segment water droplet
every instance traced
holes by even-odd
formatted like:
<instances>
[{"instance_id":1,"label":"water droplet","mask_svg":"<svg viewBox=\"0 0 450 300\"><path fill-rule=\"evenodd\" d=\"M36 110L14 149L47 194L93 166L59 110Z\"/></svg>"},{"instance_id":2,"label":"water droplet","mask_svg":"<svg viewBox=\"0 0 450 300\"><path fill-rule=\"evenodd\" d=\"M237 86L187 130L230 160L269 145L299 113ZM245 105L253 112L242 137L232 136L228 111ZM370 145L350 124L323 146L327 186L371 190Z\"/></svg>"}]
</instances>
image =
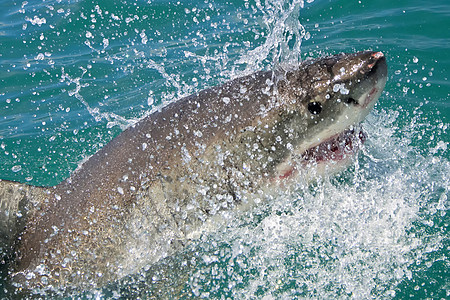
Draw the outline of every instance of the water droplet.
<instances>
[{"instance_id":1,"label":"water droplet","mask_svg":"<svg viewBox=\"0 0 450 300\"><path fill-rule=\"evenodd\" d=\"M17 172L21 171L22 167L20 165L16 165L11 168L11 169L13 172Z\"/></svg>"}]
</instances>

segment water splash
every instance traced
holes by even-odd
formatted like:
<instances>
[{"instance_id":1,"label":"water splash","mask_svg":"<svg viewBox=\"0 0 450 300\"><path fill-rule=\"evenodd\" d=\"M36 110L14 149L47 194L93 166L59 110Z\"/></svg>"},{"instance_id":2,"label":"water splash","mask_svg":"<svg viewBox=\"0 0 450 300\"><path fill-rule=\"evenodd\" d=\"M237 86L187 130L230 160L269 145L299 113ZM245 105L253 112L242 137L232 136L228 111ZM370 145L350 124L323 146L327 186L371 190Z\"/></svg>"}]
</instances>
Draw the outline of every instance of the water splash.
<instances>
[{"instance_id":1,"label":"water splash","mask_svg":"<svg viewBox=\"0 0 450 300\"><path fill-rule=\"evenodd\" d=\"M299 19L300 10L304 7L304 0L284 1L267 1L263 2L256 0L256 6L263 16L262 20L267 30L268 34L263 44L243 55L237 60L237 64L246 64L249 71L254 71L263 67L264 63L268 58L272 57L271 65L276 67L279 64L287 65L292 64L296 65L300 62L301 46L302 39L306 37L306 31Z\"/></svg>"},{"instance_id":2,"label":"water splash","mask_svg":"<svg viewBox=\"0 0 450 300\"><path fill-rule=\"evenodd\" d=\"M433 253L445 252L446 235L438 232L430 234L417 233L435 225L428 220L434 216L444 216L448 210L448 188L450 181L450 164L447 160L430 156L417 155L416 149L395 136L392 127L396 113L381 111L371 115L365 123L370 138L353 171L348 171L335 178L325 179L312 186L301 186L293 196L275 198L264 208L258 207L238 222L230 220L228 227L222 233L210 235L196 246L200 249L199 260L189 282L194 295L201 298L219 298L224 295L241 299L264 298L320 297L325 298L351 298L365 299L375 297L390 298L396 295L396 287L403 282L411 280L416 262ZM214 286L226 283L229 287L216 292ZM431 261L442 260L439 256Z\"/></svg>"},{"instance_id":3,"label":"water splash","mask_svg":"<svg viewBox=\"0 0 450 300\"><path fill-rule=\"evenodd\" d=\"M448 214L449 205L448 198L450 179L450 162L441 156L437 156L429 152L424 154L407 138L398 135L398 131L420 132L423 119L397 129L400 112L393 110L377 110L367 118L363 125L369 136L365 146L355 161L354 167L337 176L323 178L312 184L299 183L294 193L283 193L262 203L246 212L233 212L225 215L225 223L216 231L206 232L182 252L147 267L138 274L126 278L119 286L115 285L99 293L104 296L109 294L141 296L164 295L168 297L210 299L232 298L241 299L344 298L394 298L400 286L415 280L420 272L426 271L433 265L448 260L448 236L439 220Z\"/></svg>"},{"instance_id":4,"label":"water splash","mask_svg":"<svg viewBox=\"0 0 450 300\"><path fill-rule=\"evenodd\" d=\"M111 112L102 112L97 108L92 108L89 104L83 97L80 93L81 89L90 85L87 83L82 83L83 76L87 73L87 69L81 67L82 73L80 77L71 77L65 70L63 66L60 71L62 72L60 82L65 82L68 86L75 85L74 89L68 91L68 95L74 97L80 101L86 108L91 116L95 119L96 122L100 122L103 120L107 120L107 128L111 128L117 125L123 130L129 126L138 122L138 119L127 119L121 116Z\"/></svg>"}]
</instances>

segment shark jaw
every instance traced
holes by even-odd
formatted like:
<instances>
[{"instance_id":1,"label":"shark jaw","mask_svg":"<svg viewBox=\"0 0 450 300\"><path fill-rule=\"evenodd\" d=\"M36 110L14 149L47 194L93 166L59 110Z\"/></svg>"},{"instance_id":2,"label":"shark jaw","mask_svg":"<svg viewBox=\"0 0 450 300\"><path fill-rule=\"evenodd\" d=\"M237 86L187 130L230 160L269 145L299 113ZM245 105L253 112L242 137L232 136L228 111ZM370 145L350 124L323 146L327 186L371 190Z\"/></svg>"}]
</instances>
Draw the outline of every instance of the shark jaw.
<instances>
[{"instance_id":1,"label":"shark jaw","mask_svg":"<svg viewBox=\"0 0 450 300\"><path fill-rule=\"evenodd\" d=\"M308 149L299 155L292 157L290 161L283 166L284 168L280 170L276 178L277 181L295 180L296 177L301 174L307 178L334 174L344 169L348 166L367 138L367 134L358 126L358 127L348 129L343 132L328 139L315 146Z\"/></svg>"},{"instance_id":2,"label":"shark jaw","mask_svg":"<svg viewBox=\"0 0 450 300\"><path fill-rule=\"evenodd\" d=\"M348 156L354 155L367 138L367 136L362 129L355 128L351 128L336 136L332 137L316 146L309 149L302 154L300 159L302 160L304 164L319 163L329 161L339 161L344 159Z\"/></svg>"}]
</instances>

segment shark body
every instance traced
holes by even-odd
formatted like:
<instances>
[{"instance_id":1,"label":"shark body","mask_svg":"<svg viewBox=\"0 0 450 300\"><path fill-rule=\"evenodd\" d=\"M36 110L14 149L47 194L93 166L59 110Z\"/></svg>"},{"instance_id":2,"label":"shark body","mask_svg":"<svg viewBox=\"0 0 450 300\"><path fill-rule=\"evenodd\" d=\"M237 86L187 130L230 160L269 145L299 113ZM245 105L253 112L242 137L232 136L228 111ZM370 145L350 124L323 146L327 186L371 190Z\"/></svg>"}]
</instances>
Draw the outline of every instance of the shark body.
<instances>
[{"instance_id":1,"label":"shark body","mask_svg":"<svg viewBox=\"0 0 450 300\"><path fill-rule=\"evenodd\" d=\"M237 208L263 198L269 191L287 187L285 182L295 182L299 175L312 168L326 173L329 167L345 165L366 137L357 125L361 122L374 106L384 87L387 75L386 59L381 52L364 51L308 60L289 70L259 72L198 93L179 100L146 117L123 132L85 162L66 180L54 187L44 188L0 180L0 241L13 258L10 268L11 281L25 289L95 288L120 278L180 249L205 222L223 211Z\"/></svg>"}]
</instances>

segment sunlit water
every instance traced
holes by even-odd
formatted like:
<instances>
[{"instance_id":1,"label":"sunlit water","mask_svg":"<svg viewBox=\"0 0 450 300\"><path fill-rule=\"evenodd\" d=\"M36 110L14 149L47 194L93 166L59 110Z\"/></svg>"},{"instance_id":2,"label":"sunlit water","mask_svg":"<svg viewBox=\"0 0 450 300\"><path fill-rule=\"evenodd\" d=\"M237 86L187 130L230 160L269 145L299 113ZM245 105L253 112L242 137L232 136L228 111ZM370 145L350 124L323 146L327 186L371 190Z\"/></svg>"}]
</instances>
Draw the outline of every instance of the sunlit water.
<instances>
[{"instance_id":1,"label":"sunlit water","mask_svg":"<svg viewBox=\"0 0 450 300\"><path fill-rule=\"evenodd\" d=\"M295 192L272 199L244 213L230 214L227 224L206 233L182 252L104 289L82 293L84 297L114 298L127 297L270 299L316 298L450 298L449 267L448 191L450 170L448 145L449 103L450 85L448 81L450 38L448 31L450 5L443 1L354 1L207 1L201 2L135 1L27 1L14 3L3 1L0 6L0 178L40 185L54 185L66 178L79 162L93 154L122 130L159 106L199 90L251 72L295 62L306 57L366 49L381 50L387 57L390 75L385 91L374 111L362 125L369 135L365 146L348 170L329 178L319 178L311 184L299 182ZM12 297L3 280L0 297Z\"/></svg>"}]
</instances>

